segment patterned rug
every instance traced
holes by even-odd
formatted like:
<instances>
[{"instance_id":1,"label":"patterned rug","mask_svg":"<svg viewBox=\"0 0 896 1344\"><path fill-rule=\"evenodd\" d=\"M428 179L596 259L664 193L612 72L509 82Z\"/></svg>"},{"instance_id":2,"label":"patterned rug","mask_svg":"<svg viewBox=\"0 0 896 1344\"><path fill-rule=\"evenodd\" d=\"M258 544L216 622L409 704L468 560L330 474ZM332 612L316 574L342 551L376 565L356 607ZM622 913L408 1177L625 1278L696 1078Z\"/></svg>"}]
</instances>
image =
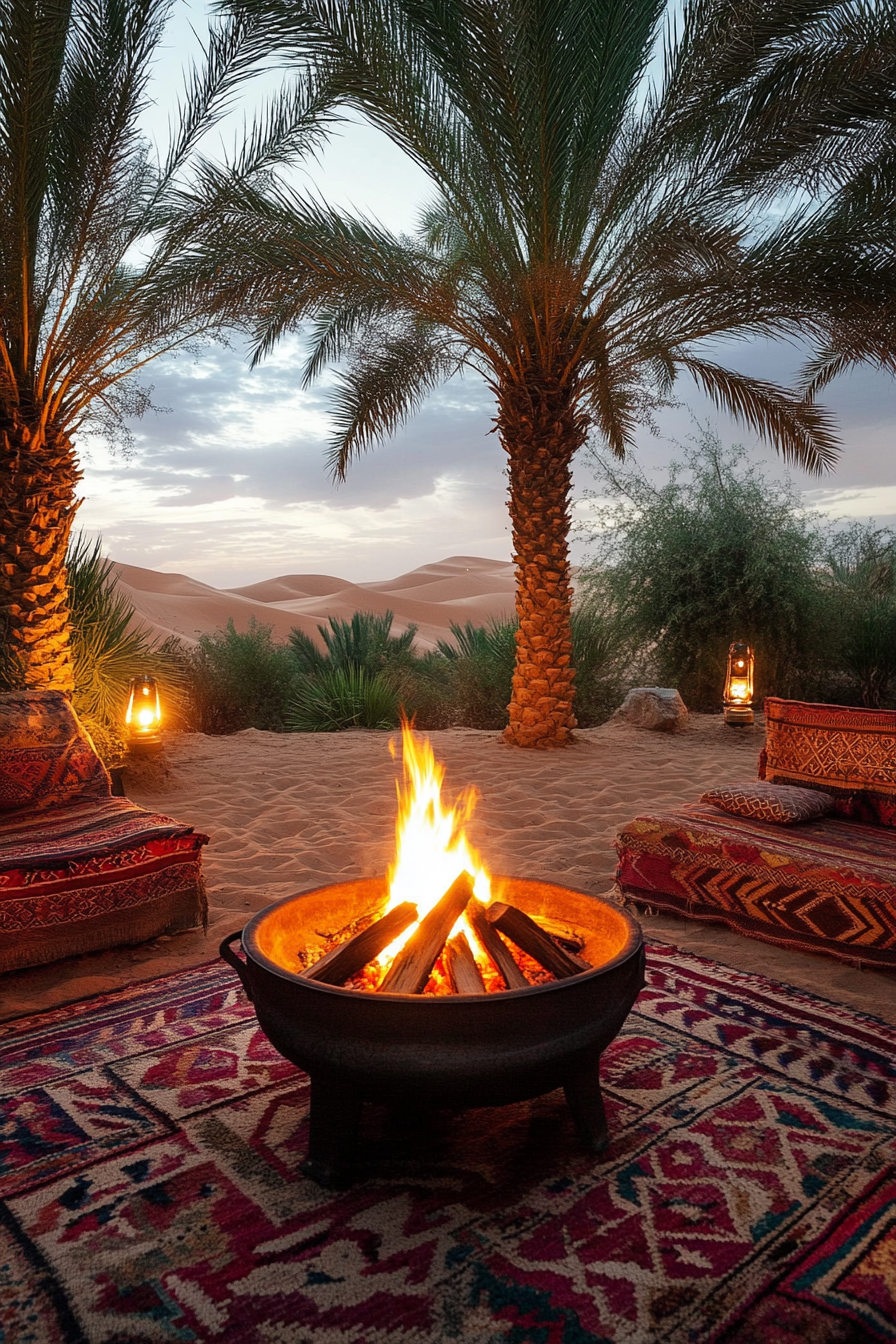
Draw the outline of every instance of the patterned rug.
<instances>
[{"instance_id":1,"label":"patterned rug","mask_svg":"<svg viewBox=\"0 0 896 1344\"><path fill-rule=\"evenodd\" d=\"M0 1339L7 1344L109 1344L191 1341L219 1344L438 1344L455 1339L485 1344L704 1344L845 1344L896 1339L896 1030L783 986L662 947L650 952L648 986L603 1064L613 1143L601 1160L580 1153L560 1094L500 1110L403 1118L373 1107L364 1115L365 1178L347 1193L324 1192L299 1174L306 1141L308 1081L268 1046L230 970L214 964L6 1026L0 1076Z\"/></svg>"}]
</instances>

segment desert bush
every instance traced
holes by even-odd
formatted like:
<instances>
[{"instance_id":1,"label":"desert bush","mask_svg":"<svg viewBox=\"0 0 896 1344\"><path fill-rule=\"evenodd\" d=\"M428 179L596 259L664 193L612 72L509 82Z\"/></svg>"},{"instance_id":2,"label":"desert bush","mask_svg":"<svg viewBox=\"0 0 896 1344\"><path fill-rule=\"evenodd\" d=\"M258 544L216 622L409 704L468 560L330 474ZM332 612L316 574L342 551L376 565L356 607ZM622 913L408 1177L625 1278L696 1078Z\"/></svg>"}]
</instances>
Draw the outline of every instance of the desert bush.
<instances>
[{"instance_id":1,"label":"desert bush","mask_svg":"<svg viewBox=\"0 0 896 1344\"><path fill-rule=\"evenodd\" d=\"M807 515L792 482L772 479L752 462L743 446L724 449L716 435L705 430L681 462L671 463L667 484L655 488L639 470L623 470L597 451L590 452L601 494L612 501L595 511L594 551L582 577L587 587L609 602L643 654L649 652L661 683L677 687L692 710L719 710L728 645L735 639L745 640L757 648L757 694L800 695L819 681L825 660L824 629L827 598L819 577L827 535L825 528Z\"/></svg>"},{"instance_id":2,"label":"desert bush","mask_svg":"<svg viewBox=\"0 0 896 1344\"><path fill-rule=\"evenodd\" d=\"M855 523L828 537L826 561L820 579L826 610L825 630L824 697L875 708L891 703L896 690L896 534L891 530Z\"/></svg>"},{"instance_id":3,"label":"desert bush","mask_svg":"<svg viewBox=\"0 0 896 1344\"><path fill-rule=\"evenodd\" d=\"M474 626L469 620L463 627L456 623L450 625L453 641L444 640L438 641L438 650L447 663L446 687L452 724L483 729L501 729L507 724L516 649L517 620L513 619L493 619L487 626Z\"/></svg>"},{"instance_id":4,"label":"desert bush","mask_svg":"<svg viewBox=\"0 0 896 1344\"><path fill-rule=\"evenodd\" d=\"M287 726L294 731L317 732L339 731L351 728L390 729L398 725L400 714L398 691L385 673L373 673L364 667L350 663L345 666L328 667L313 676L302 679L295 688L286 716Z\"/></svg>"},{"instance_id":5,"label":"desert bush","mask_svg":"<svg viewBox=\"0 0 896 1344\"><path fill-rule=\"evenodd\" d=\"M572 615L573 663L576 669L575 713L579 726L584 728L600 725L613 713L623 698L636 657L635 640L631 621L627 613L619 610L608 600L601 601L593 586L586 599L578 603Z\"/></svg>"},{"instance_id":6,"label":"desert bush","mask_svg":"<svg viewBox=\"0 0 896 1344\"><path fill-rule=\"evenodd\" d=\"M188 655L187 666L192 713L192 726L199 731L211 734L227 734L251 727L271 731L285 731L288 707L298 678L296 663L289 645L274 642L271 627L251 618L246 632L238 632L231 617L224 629L200 637L197 648Z\"/></svg>"},{"instance_id":7,"label":"desert bush","mask_svg":"<svg viewBox=\"0 0 896 1344\"><path fill-rule=\"evenodd\" d=\"M451 624L453 641L442 640L438 646L447 670L444 682L450 722L456 725L498 730L507 724L516 649L516 617L480 626ZM593 597L577 606L572 615L573 663L576 669L575 711L580 726L589 727L604 721L619 703L626 669L631 660L631 634L628 622L618 612L605 610Z\"/></svg>"},{"instance_id":8,"label":"desert bush","mask_svg":"<svg viewBox=\"0 0 896 1344\"><path fill-rule=\"evenodd\" d=\"M394 636L391 632L394 617L391 609L383 613L357 612L349 619L330 617L327 625L317 626L327 652L322 651L308 635L296 628L290 633L290 649L299 677L291 697L286 725L295 731L335 731L351 727L385 728L398 726L402 701L416 683L411 673L416 660L412 649L417 627L411 623L403 634Z\"/></svg>"},{"instance_id":9,"label":"desert bush","mask_svg":"<svg viewBox=\"0 0 896 1344\"><path fill-rule=\"evenodd\" d=\"M328 626L319 624L318 629L326 648L326 654L321 651L310 637L297 627L290 633L290 645L298 667L306 675L317 675L327 669L363 668L373 674L413 662L412 648L418 627L411 622L403 634L395 636L390 632L395 617L390 609L383 613L355 612L350 620L333 617L328 618Z\"/></svg>"}]
</instances>

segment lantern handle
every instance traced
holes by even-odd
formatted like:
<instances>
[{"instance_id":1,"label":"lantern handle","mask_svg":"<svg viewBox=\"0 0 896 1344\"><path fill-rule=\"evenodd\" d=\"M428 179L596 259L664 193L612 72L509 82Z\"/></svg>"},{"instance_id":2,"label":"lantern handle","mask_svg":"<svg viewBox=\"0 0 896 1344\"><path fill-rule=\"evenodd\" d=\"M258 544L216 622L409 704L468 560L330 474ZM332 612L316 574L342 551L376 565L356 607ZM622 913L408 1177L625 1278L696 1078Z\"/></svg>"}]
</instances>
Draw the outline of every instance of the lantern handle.
<instances>
[{"instance_id":1,"label":"lantern handle","mask_svg":"<svg viewBox=\"0 0 896 1344\"><path fill-rule=\"evenodd\" d=\"M246 996L252 1002L253 998L245 971L246 962L240 959L232 949L232 944L242 937L242 929L225 937L220 944L219 949L220 956L237 972Z\"/></svg>"}]
</instances>

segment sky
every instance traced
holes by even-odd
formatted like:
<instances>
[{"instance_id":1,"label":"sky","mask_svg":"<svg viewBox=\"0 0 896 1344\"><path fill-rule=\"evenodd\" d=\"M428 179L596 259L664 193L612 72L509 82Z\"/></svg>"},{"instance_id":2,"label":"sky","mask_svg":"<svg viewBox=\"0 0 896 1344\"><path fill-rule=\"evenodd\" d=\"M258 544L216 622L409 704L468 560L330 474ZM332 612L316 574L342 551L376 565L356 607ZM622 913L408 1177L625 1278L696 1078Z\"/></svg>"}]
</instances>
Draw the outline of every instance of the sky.
<instances>
[{"instance_id":1,"label":"sky","mask_svg":"<svg viewBox=\"0 0 896 1344\"><path fill-rule=\"evenodd\" d=\"M134 451L127 457L94 439L82 439L81 530L101 536L106 553L116 560L152 569L185 573L219 587L239 586L286 573L327 573L356 582L385 579L454 554L511 559L504 456L492 428L493 405L486 387L470 375L436 392L402 432L361 459L338 488L327 478L325 455L329 434L327 375L310 390L300 389L301 338L290 334L261 366L251 370L241 344L208 347L198 356L163 357L148 368L156 411L133 423ZM896 527L896 381L862 367L833 383L824 400L838 418L843 448L836 470L821 480L790 471L808 506L836 517L868 519ZM341 128L317 161L302 171L332 203L371 214L395 230L411 230L429 191L425 176L377 130L357 120ZM700 422L716 430L724 442L746 443L757 464L782 475L776 452L713 408L684 377L674 391L683 404L660 415L659 436L643 430L632 457L660 483L666 466ZM162 145L185 54L197 46L192 29L205 27L204 3L178 0L157 65L146 131ZM800 366L800 351L763 341L725 349L734 368L783 382ZM595 484L583 462L576 465L574 519L588 519L587 493ZM219 133L224 144L232 145L236 116ZM580 534L573 541L574 562L587 552Z\"/></svg>"}]
</instances>

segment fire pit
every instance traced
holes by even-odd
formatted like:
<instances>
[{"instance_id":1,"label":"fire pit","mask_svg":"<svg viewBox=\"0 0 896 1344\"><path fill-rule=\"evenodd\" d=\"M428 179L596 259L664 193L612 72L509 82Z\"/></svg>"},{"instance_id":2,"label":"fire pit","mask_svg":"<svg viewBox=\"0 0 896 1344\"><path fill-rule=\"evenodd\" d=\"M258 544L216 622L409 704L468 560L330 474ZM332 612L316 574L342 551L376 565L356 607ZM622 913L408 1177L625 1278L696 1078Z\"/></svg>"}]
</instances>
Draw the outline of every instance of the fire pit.
<instances>
[{"instance_id":1,"label":"fire pit","mask_svg":"<svg viewBox=\"0 0 896 1344\"><path fill-rule=\"evenodd\" d=\"M489 877L460 834L458 811L442 812L438 794L442 776L426 743L422 750L405 731L405 794L400 796L400 859L389 876L341 883L291 897L264 910L221 943L221 955L236 969L270 1043L311 1077L310 1144L304 1172L323 1185L340 1188L350 1181L363 1102L458 1107L504 1105L563 1087L581 1142L596 1153L609 1141L599 1081L600 1054L619 1031L644 981L644 951L640 927L625 911L610 903L555 884L518 878ZM429 862L433 880L417 879L420 902L403 901L410 883L401 856L419 848L411 832L423 780L428 781L428 802L416 811L425 828L440 830L452 863ZM240 938L245 961L232 946Z\"/></svg>"}]
</instances>

